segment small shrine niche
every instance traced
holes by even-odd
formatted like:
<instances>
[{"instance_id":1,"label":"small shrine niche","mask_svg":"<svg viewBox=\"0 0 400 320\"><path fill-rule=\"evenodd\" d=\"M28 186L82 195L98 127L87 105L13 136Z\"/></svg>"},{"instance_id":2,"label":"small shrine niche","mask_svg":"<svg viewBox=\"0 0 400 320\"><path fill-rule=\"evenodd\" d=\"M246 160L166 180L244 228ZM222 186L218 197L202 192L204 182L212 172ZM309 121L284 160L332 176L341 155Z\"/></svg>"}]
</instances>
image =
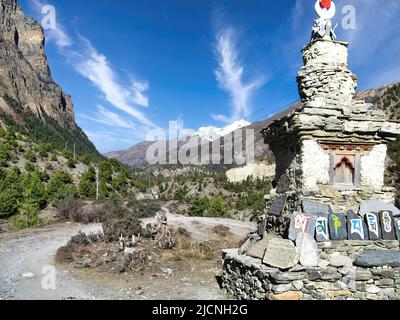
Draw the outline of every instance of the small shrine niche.
<instances>
[{"instance_id":1,"label":"small shrine niche","mask_svg":"<svg viewBox=\"0 0 400 320\"><path fill-rule=\"evenodd\" d=\"M337 155L334 157L339 159L340 160L336 162L334 169L333 179L334 185L342 186L355 186L355 169L354 162L355 156Z\"/></svg>"}]
</instances>

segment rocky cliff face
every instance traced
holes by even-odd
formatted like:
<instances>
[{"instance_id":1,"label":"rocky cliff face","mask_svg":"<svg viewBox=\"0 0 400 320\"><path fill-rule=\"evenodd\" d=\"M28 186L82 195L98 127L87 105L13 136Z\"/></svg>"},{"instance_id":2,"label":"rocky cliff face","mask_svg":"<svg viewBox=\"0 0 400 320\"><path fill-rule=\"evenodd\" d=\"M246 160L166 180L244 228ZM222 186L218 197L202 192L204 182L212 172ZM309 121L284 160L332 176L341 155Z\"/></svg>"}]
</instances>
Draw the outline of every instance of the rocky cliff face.
<instances>
[{"instance_id":1,"label":"rocky cliff face","mask_svg":"<svg viewBox=\"0 0 400 320\"><path fill-rule=\"evenodd\" d=\"M73 107L70 96L64 92L53 80L51 74L44 50L45 40L44 32L39 24L25 16L16 0L0 0L0 119L3 125L14 125L25 128L29 132L32 121L28 121L32 115L41 121L35 121L36 126L45 126L44 131L37 127L35 131L40 139L40 131L47 132L47 136L41 137L45 140L59 141L60 147L63 136L76 142L80 151L90 153L97 153L94 147L75 123ZM65 130L61 136L50 138L49 131L56 135Z\"/></svg>"}]
</instances>

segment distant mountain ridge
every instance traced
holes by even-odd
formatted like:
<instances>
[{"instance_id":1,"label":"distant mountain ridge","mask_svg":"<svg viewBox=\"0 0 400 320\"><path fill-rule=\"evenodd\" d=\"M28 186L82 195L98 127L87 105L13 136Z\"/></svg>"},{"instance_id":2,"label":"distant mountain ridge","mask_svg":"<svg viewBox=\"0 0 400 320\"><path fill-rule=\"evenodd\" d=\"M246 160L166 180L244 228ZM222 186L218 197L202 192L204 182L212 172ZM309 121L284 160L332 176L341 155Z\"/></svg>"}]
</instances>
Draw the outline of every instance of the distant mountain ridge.
<instances>
[{"instance_id":1,"label":"distant mountain ridge","mask_svg":"<svg viewBox=\"0 0 400 320\"><path fill-rule=\"evenodd\" d=\"M195 134L201 138L204 138L210 141L212 141L225 136L229 134L230 133L242 128L248 127L251 123L245 120L241 119L241 120L236 121L222 128L218 128L213 126L205 127L201 127Z\"/></svg>"},{"instance_id":2,"label":"distant mountain ridge","mask_svg":"<svg viewBox=\"0 0 400 320\"><path fill-rule=\"evenodd\" d=\"M367 102L375 104L386 112L388 119L395 120L400 120L399 114L400 110L399 102L400 100L400 92L397 91L400 86L400 83L393 84L374 89L371 89L357 93L356 98L364 100ZM239 126L243 129L253 129L255 134L255 141L254 146L255 154L255 158L261 160L272 156L268 145L264 143L264 139L260 131L272 122L285 116L301 105L298 102L279 112L270 118L250 124L246 126ZM135 145L128 150L112 152L105 155L110 158L114 158L130 166L147 166L146 154L149 147L155 143L146 141ZM198 130L197 134L200 136L209 137L210 133L224 132L220 128L218 132L214 127L205 127ZM182 145L186 142L180 142L178 145L178 150ZM241 120L239 124L234 124L232 126L244 124ZM221 146L223 150L223 143Z\"/></svg>"}]
</instances>

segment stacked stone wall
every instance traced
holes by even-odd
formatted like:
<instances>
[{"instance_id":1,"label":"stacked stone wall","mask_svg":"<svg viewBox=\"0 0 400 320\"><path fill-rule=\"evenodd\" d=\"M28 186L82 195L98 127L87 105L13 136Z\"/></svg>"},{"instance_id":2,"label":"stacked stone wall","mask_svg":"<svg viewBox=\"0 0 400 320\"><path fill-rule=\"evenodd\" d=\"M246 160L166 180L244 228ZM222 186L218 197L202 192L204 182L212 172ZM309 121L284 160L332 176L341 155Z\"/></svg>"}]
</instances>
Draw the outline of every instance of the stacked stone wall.
<instances>
[{"instance_id":1,"label":"stacked stone wall","mask_svg":"<svg viewBox=\"0 0 400 320\"><path fill-rule=\"evenodd\" d=\"M390 253L398 253L400 248L399 241L340 241L320 243L319 247L321 259L318 267L308 268L298 265L288 270L282 270L264 265L261 260L244 255L239 255L237 249L223 250L223 265L222 288L230 296L239 300L400 300L400 263L394 267L381 266L371 267L362 267L363 262L357 262L357 257L371 250L385 250ZM373 251L370 256L373 258Z\"/></svg>"}]
</instances>

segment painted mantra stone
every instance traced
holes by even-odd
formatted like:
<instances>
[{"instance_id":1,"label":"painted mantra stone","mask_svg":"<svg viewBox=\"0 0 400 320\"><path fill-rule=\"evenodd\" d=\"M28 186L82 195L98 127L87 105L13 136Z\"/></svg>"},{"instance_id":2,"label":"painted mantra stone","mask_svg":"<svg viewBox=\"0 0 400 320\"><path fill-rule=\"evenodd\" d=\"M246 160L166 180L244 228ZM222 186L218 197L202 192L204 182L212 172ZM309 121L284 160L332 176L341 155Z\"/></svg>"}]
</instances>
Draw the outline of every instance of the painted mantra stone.
<instances>
[{"instance_id":1,"label":"painted mantra stone","mask_svg":"<svg viewBox=\"0 0 400 320\"><path fill-rule=\"evenodd\" d=\"M337 241L342 240L347 240L347 229L346 218L344 214L342 213L333 213L329 215L329 226L330 236L331 240Z\"/></svg>"},{"instance_id":2,"label":"painted mantra stone","mask_svg":"<svg viewBox=\"0 0 400 320\"><path fill-rule=\"evenodd\" d=\"M367 213L366 216L366 220L368 228L370 241L371 240L381 240L382 238L381 230L380 229L379 218L378 214L374 213Z\"/></svg>"},{"instance_id":3,"label":"painted mantra stone","mask_svg":"<svg viewBox=\"0 0 400 320\"><path fill-rule=\"evenodd\" d=\"M381 228L382 236L383 240L396 240L396 234L394 226L393 213L390 211L381 211L379 214Z\"/></svg>"},{"instance_id":4,"label":"painted mantra stone","mask_svg":"<svg viewBox=\"0 0 400 320\"><path fill-rule=\"evenodd\" d=\"M353 211L349 210L347 213L347 222L348 236L349 240L369 240L368 230L367 226L361 217L355 214Z\"/></svg>"},{"instance_id":5,"label":"painted mantra stone","mask_svg":"<svg viewBox=\"0 0 400 320\"><path fill-rule=\"evenodd\" d=\"M395 228L397 237L397 241L398 239L400 242L400 218L395 218L394 220Z\"/></svg>"},{"instance_id":6,"label":"painted mantra stone","mask_svg":"<svg viewBox=\"0 0 400 320\"><path fill-rule=\"evenodd\" d=\"M301 213L296 213L292 216L289 231L289 238L290 240L295 241L296 240L299 233L306 233L310 235L310 236L314 238L315 234L316 223L317 217L313 215L309 215Z\"/></svg>"},{"instance_id":7,"label":"painted mantra stone","mask_svg":"<svg viewBox=\"0 0 400 320\"><path fill-rule=\"evenodd\" d=\"M323 216L319 216L321 217L317 217L316 226L316 240L319 242L323 242L328 241L330 240L329 233L329 225L328 218Z\"/></svg>"}]
</instances>

